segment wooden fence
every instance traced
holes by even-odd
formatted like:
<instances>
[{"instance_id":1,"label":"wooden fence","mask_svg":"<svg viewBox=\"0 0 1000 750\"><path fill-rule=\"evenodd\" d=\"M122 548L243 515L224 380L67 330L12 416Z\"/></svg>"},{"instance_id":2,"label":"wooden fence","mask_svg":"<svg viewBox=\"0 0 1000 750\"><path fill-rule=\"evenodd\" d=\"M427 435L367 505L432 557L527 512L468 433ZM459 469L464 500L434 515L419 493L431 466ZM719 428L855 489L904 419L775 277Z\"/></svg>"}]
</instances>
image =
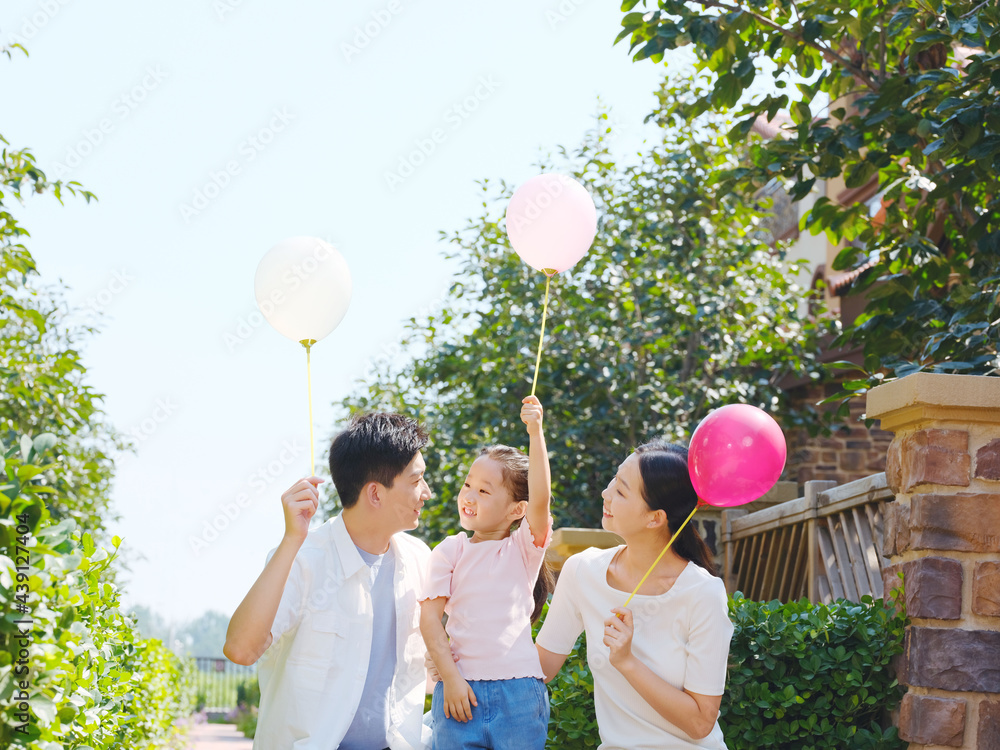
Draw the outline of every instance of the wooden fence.
<instances>
[{"instance_id":1,"label":"wooden fence","mask_svg":"<svg viewBox=\"0 0 1000 750\"><path fill-rule=\"evenodd\" d=\"M756 512L735 509L723 512L724 579L729 592L741 591L748 599L790 601L805 597L814 602L828 603L839 597L858 602L866 594L878 598L883 596L882 569L889 564L883 552L883 524L885 503L895 500L882 473L837 487L834 482L813 481L805 483L805 496Z\"/></svg>"}]
</instances>

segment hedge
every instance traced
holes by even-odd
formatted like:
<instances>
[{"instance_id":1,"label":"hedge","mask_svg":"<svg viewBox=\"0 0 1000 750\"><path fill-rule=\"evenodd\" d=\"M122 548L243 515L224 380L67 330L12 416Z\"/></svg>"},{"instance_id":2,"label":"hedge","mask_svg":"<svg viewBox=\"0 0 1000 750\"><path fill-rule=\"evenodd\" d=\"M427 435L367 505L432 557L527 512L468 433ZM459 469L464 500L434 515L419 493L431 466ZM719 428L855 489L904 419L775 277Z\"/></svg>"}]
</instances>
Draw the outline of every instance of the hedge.
<instances>
[{"instance_id":1,"label":"hedge","mask_svg":"<svg viewBox=\"0 0 1000 750\"><path fill-rule=\"evenodd\" d=\"M78 530L71 518L54 524L44 501L54 493L52 478L59 467L42 461L56 441L52 435L23 436L17 444L0 450L0 481L7 480L0 488L0 638L0 747L36 750L124 748L136 749L174 747L179 740L176 720L191 713L194 690L191 670L155 639L141 640L134 622L119 609L119 592L110 566L121 542L116 536L112 553L95 546L89 534Z\"/></svg>"},{"instance_id":2,"label":"hedge","mask_svg":"<svg viewBox=\"0 0 1000 750\"><path fill-rule=\"evenodd\" d=\"M892 674L890 663L902 651L905 619L893 603L865 596L860 604L841 599L829 605L813 604L804 599L791 603L749 601L738 592L730 601L729 612L735 628L730 650L730 669L720 719L729 750L753 750L771 746L794 747L803 750L889 750L906 747L894 727L885 727L888 712L899 703L903 691Z\"/></svg>"},{"instance_id":3,"label":"hedge","mask_svg":"<svg viewBox=\"0 0 1000 750\"><path fill-rule=\"evenodd\" d=\"M719 721L729 750L758 750L767 746L800 750L895 750L907 747L892 727L885 727L888 712L899 703L903 691L892 674L889 662L902 651L905 618L893 604L864 597L862 604L841 600L829 605L815 605L804 599L791 603L750 601L737 592L729 601L729 615L734 627L726 689L722 702ZM551 704L548 748L563 750L600 745L593 702L593 680L585 659L586 645L583 636L555 679L549 684Z\"/></svg>"}]
</instances>

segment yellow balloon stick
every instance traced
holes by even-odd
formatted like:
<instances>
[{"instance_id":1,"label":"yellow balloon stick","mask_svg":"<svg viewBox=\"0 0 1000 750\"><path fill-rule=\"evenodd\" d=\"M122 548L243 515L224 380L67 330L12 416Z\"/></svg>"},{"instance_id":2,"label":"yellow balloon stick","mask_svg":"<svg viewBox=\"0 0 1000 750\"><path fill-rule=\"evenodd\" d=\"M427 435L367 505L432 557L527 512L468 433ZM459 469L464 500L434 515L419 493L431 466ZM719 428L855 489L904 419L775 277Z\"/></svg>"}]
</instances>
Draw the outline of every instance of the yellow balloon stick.
<instances>
[{"instance_id":1,"label":"yellow balloon stick","mask_svg":"<svg viewBox=\"0 0 1000 750\"><path fill-rule=\"evenodd\" d=\"M551 277L556 271L550 269L546 269L546 283L542 322L536 358L535 367L531 391L531 396L535 395L537 381L543 344L549 297L549 292Z\"/></svg>"},{"instance_id":2,"label":"yellow balloon stick","mask_svg":"<svg viewBox=\"0 0 1000 750\"><path fill-rule=\"evenodd\" d=\"M652 572L658 563L696 512L700 504L699 502L678 529L672 536L665 547L654 561L648 570L639 582L624 604L623 606L627 607L629 603L636 594L641 586Z\"/></svg>"},{"instance_id":3,"label":"yellow balloon stick","mask_svg":"<svg viewBox=\"0 0 1000 750\"><path fill-rule=\"evenodd\" d=\"M307 373L307 393L309 417L309 431L310 437L309 441L310 451L310 476L315 475L315 446L313 428L312 401L311 392L311 348L317 340L307 339L299 342L304 346L306 351Z\"/></svg>"}]
</instances>

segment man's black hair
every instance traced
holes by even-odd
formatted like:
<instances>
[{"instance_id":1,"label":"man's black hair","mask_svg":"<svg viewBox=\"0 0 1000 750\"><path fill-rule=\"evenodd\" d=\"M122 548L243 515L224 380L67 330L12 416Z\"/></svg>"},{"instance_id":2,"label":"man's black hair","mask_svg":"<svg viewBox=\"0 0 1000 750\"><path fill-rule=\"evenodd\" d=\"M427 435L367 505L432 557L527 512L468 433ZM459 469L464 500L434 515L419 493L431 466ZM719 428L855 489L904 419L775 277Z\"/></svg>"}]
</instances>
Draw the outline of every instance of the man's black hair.
<instances>
[{"instance_id":1,"label":"man's black hair","mask_svg":"<svg viewBox=\"0 0 1000 750\"><path fill-rule=\"evenodd\" d=\"M333 439L329 454L329 464L332 478L344 509L355 506L364 485L373 481L388 487L392 486L396 477L407 467L417 453L428 444L427 433L416 420L393 413L368 413L353 417L346 428Z\"/></svg>"}]
</instances>

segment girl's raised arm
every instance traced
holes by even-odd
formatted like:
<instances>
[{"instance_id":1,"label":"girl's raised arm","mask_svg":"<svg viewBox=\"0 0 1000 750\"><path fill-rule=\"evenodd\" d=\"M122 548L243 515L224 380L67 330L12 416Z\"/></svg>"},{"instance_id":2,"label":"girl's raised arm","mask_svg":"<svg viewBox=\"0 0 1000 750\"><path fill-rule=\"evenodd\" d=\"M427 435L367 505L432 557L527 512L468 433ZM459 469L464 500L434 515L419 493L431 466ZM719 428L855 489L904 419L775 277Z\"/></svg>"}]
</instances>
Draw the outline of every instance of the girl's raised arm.
<instances>
[{"instance_id":1,"label":"girl's raised arm","mask_svg":"<svg viewBox=\"0 0 1000 750\"><path fill-rule=\"evenodd\" d=\"M538 397L530 396L522 400L521 419L526 424L529 437L529 469L528 473L529 497L526 517L535 545L539 547L543 545L548 530L551 498L551 474L546 445L543 432L543 409Z\"/></svg>"}]
</instances>

